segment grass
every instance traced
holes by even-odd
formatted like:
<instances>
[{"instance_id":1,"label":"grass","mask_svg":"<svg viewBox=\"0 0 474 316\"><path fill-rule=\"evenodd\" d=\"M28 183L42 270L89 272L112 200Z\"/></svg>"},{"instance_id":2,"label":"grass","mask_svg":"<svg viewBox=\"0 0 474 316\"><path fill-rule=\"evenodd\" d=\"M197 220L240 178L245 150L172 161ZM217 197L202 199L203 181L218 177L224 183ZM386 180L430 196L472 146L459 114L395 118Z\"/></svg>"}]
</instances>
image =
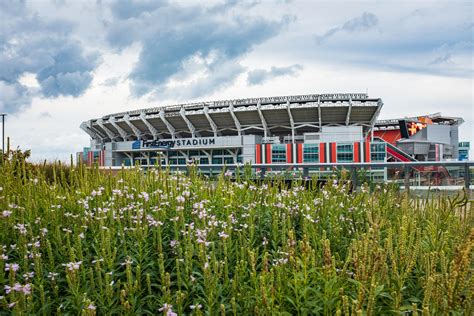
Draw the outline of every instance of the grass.
<instances>
[{"instance_id":1,"label":"grass","mask_svg":"<svg viewBox=\"0 0 474 316\"><path fill-rule=\"evenodd\" d=\"M256 182L244 175L234 182L224 174L211 181L191 171L189 175L171 173L158 169L143 173L138 170L123 171L114 176L81 166L29 165L22 156L12 154L0 166L0 270L0 314L58 314L165 314L302 315L457 314L473 315L472 299L474 284L472 276L474 238L472 205L463 194L450 198L413 199L391 187L362 188L360 192L350 193L347 181L331 181L323 188L306 188L296 179L289 188L280 180Z\"/></svg>"}]
</instances>

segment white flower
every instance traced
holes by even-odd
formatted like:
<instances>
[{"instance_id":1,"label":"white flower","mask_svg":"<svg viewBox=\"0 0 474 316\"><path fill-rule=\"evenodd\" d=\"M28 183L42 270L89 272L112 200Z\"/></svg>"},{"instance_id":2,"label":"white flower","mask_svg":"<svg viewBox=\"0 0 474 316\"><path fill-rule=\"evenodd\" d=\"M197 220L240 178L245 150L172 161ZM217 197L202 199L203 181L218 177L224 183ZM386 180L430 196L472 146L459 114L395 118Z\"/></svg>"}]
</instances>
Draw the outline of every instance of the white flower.
<instances>
[{"instance_id":1,"label":"white flower","mask_svg":"<svg viewBox=\"0 0 474 316\"><path fill-rule=\"evenodd\" d=\"M121 262L121 266L128 265L126 264L131 264L134 262L131 260L132 259L128 257L122 264Z\"/></svg>"},{"instance_id":2,"label":"white flower","mask_svg":"<svg viewBox=\"0 0 474 316\"><path fill-rule=\"evenodd\" d=\"M48 274L48 278L52 280L56 280L54 279L59 275L58 273L50 272Z\"/></svg>"},{"instance_id":3,"label":"white flower","mask_svg":"<svg viewBox=\"0 0 474 316\"><path fill-rule=\"evenodd\" d=\"M201 309L202 307L202 305L200 304L196 304L198 305L190 305L190 309L192 310L197 309Z\"/></svg>"},{"instance_id":4,"label":"white flower","mask_svg":"<svg viewBox=\"0 0 474 316\"><path fill-rule=\"evenodd\" d=\"M224 232L219 232L218 234L220 238L225 239L229 237L229 235Z\"/></svg>"},{"instance_id":5,"label":"white flower","mask_svg":"<svg viewBox=\"0 0 474 316\"><path fill-rule=\"evenodd\" d=\"M66 266L68 270L73 271L77 270L79 269L81 264L82 264L82 261L77 261L79 262L70 262L66 264L63 264L63 266Z\"/></svg>"},{"instance_id":6,"label":"white flower","mask_svg":"<svg viewBox=\"0 0 474 316\"><path fill-rule=\"evenodd\" d=\"M27 231L25 226L27 225L21 224L17 224L13 227L18 230L19 230L19 233L23 235L24 235L28 232Z\"/></svg>"},{"instance_id":7,"label":"white flower","mask_svg":"<svg viewBox=\"0 0 474 316\"><path fill-rule=\"evenodd\" d=\"M33 272L29 272L24 274L23 273L23 277L27 280L29 280L29 279L33 278L35 273Z\"/></svg>"}]
</instances>

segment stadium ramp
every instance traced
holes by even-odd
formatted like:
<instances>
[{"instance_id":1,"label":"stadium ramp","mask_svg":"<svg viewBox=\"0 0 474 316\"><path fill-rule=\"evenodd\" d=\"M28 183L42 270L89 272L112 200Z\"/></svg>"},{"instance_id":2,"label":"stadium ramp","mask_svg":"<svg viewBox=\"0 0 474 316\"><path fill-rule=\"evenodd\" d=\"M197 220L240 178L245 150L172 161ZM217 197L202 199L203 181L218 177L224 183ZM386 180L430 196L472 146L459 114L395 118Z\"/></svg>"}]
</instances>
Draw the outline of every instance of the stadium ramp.
<instances>
[{"instance_id":1,"label":"stadium ramp","mask_svg":"<svg viewBox=\"0 0 474 316\"><path fill-rule=\"evenodd\" d=\"M385 143L386 144L387 152L390 156L399 161L404 162L418 161L407 153L390 143L379 137L374 137L374 140ZM414 167L413 169L419 172L438 172L442 174L450 185L453 181L453 179L446 167L440 166L435 167Z\"/></svg>"}]
</instances>

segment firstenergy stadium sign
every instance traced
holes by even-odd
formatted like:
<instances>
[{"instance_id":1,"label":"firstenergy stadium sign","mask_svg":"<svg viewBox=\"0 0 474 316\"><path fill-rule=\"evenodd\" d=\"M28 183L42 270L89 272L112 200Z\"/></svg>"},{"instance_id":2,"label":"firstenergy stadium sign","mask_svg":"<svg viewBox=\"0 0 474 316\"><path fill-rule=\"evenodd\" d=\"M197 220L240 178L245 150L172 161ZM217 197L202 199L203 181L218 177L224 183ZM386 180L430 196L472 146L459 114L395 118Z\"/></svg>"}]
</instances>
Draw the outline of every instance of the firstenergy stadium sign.
<instances>
[{"instance_id":1,"label":"firstenergy stadium sign","mask_svg":"<svg viewBox=\"0 0 474 316\"><path fill-rule=\"evenodd\" d=\"M241 137L235 137L231 136L229 137L214 137L186 138L170 140L137 140L132 143L132 149L154 149L152 148L161 149L175 149L196 148L217 147L221 147L238 146L242 145L242 141Z\"/></svg>"}]
</instances>

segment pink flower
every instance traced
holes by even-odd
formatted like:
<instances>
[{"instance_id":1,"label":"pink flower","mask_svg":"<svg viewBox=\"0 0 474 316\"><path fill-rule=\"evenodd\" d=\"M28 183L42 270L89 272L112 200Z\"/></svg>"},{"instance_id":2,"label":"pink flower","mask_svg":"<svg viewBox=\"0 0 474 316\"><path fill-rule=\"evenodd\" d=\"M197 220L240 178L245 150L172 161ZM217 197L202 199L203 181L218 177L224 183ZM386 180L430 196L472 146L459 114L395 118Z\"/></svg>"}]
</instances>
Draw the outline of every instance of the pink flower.
<instances>
[{"instance_id":1,"label":"pink flower","mask_svg":"<svg viewBox=\"0 0 474 316\"><path fill-rule=\"evenodd\" d=\"M12 211L11 211L6 210L2 212L2 217L6 218L10 216L12 213Z\"/></svg>"},{"instance_id":2,"label":"pink flower","mask_svg":"<svg viewBox=\"0 0 474 316\"><path fill-rule=\"evenodd\" d=\"M15 283L12 289L16 292L20 292L24 289L23 288L20 283Z\"/></svg>"},{"instance_id":3,"label":"pink flower","mask_svg":"<svg viewBox=\"0 0 474 316\"><path fill-rule=\"evenodd\" d=\"M160 313L162 311L164 312L166 316L177 316L177 314L172 311L172 305L166 303L159 309Z\"/></svg>"},{"instance_id":4,"label":"pink flower","mask_svg":"<svg viewBox=\"0 0 474 316\"><path fill-rule=\"evenodd\" d=\"M6 264L5 267L5 271L8 271L13 270L15 272L19 270L19 265L16 263L12 263L14 264Z\"/></svg>"},{"instance_id":5,"label":"pink flower","mask_svg":"<svg viewBox=\"0 0 474 316\"><path fill-rule=\"evenodd\" d=\"M94 306L91 302L87 307L88 310L96 310L96 306Z\"/></svg>"},{"instance_id":6,"label":"pink flower","mask_svg":"<svg viewBox=\"0 0 474 316\"><path fill-rule=\"evenodd\" d=\"M31 293L31 284L27 283L29 284L25 284L22 289L22 290L25 296L26 295L30 295Z\"/></svg>"}]
</instances>

